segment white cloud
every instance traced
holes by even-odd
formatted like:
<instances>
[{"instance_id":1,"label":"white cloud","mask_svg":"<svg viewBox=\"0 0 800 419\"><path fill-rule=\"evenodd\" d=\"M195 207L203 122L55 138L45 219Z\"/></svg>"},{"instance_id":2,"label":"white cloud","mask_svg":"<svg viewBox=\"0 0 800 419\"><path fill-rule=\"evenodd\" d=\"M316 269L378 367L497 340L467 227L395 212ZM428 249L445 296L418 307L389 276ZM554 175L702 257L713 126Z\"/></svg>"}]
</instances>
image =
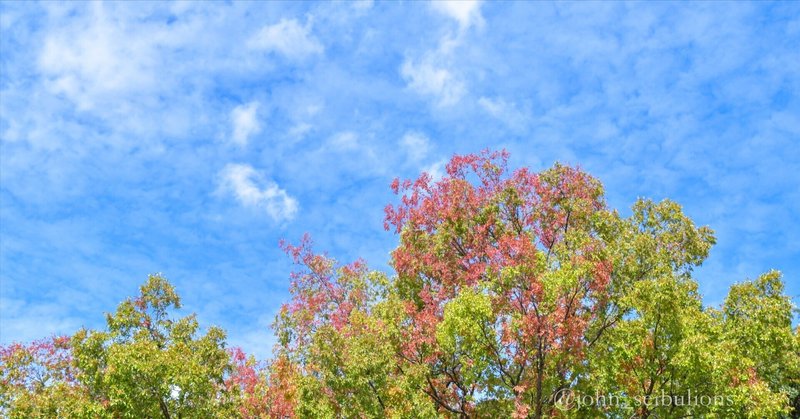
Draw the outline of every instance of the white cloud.
<instances>
[{"instance_id":1,"label":"white cloud","mask_svg":"<svg viewBox=\"0 0 800 419\"><path fill-rule=\"evenodd\" d=\"M368 132L358 132L350 130L344 130L336 133L327 138L324 142L313 154L313 159L320 159L315 164L320 166L327 165L334 161L336 170L342 170L351 173L356 172L361 176L367 174L385 173L388 168L385 154L375 147L376 139Z\"/></svg>"},{"instance_id":2,"label":"white cloud","mask_svg":"<svg viewBox=\"0 0 800 419\"><path fill-rule=\"evenodd\" d=\"M449 17L454 19L458 22L461 29L466 29L473 25L478 26L483 25L483 19L480 10L480 1L476 0L439 0L431 2L432 7L437 11Z\"/></svg>"},{"instance_id":3,"label":"white cloud","mask_svg":"<svg viewBox=\"0 0 800 419\"><path fill-rule=\"evenodd\" d=\"M48 89L54 93L62 94L70 99L82 110L95 108L100 100L125 93L140 92L149 88L155 83L154 72L155 63L154 54L158 41L154 36L137 37L125 32L123 26L106 15L103 3L93 3L89 22L67 25L50 31L45 38L38 60L38 68L45 77Z\"/></svg>"},{"instance_id":4,"label":"white cloud","mask_svg":"<svg viewBox=\"0 0 800 419\"><path fill-rule=\"evenodd\" d=\"M418 61L407 57L400 69L401 75L406 82L409 88L420 94L434 97L438 106L443 107L450 106L458 103L467 92L466 86L463 75L456 70L459 57L455 55L456 50L465 43L468 29L473 26L481 27L484 23L483 18L480 13L480 1L434 1L430 3L434 10L458 22L459 29L455 35L449 29L441 36L436 47L427 51Z\"/></svg>"},{"instance_id":5,"label":"white cloud","mask_svg":"<svg viewBox=\"0 0 800 419\"><path fill-rule=\"evenodd\" d=\"M434 182L442 179L445 174L445 167L448 161L447 159L442 159L426 167L423 171L429 174Z\"/></svg>"},{"instance_id":6,"label":"white cloud","mask_svg":"<svg viewBox=\"0 0 800 419\"><path fill-rule=\"evenodd\" d=\"M358 135L351 131L345 131L337 134L332 137L329 141L329 145L333 148L340 151L347 150L354 150L359 148L358 139Z\"/></svg>"},{"instance_id":7,"label":"white cloud","mask_svg":"<svg viewBox=\"0 0 800 419\"><path fill-rule=\"evenodd\" d=\"M261 128L257 115L259 104L258 102L251 102L247 104L238 106L233 109L230 116L232 127L232 141L241 146L247 145L248 141L251 136L260 132Z\"/></svg>"},{"instance_id":8,"label":"white cloud","mask_svg":"<svg viewBox=\"0 0 800 419\"><path fill-rule=\"evenodd\" d=\"M374 6L374 0L356 0L351 2L352 7L357 10L360 11L364 11L370 9Z\"/></svg>"},{"instance_id":9,"label":"white cloud","mask_svg":"<svg viewBox=\"0 0 800 419\"><path fill-rule=\"evenodd\" d=\"M280 188L274 182L264 179L263 175L247 164L228 164L220 174L220 187L224 191L232 194L243 206L262 209L275 221L292 220L298 209L298 202L284 190Z\"/></svg>"},{"instance_id":10,"label":"white cloud","mask_svg":"<svg viewBox=\"0 0 800 419\"><path fill-rule=\"evenodd\" d=\"M401 138L400 143L401 146L412 160L417 161L421 160L427 156L430 148L430 141L424 134L416 132L408 132Z\"/></svg>"},{"instance_id":11,"label":"white cloud","mask_svg":"<svg viewBox=\"0 0 800 419\"><path fill-rule=\"evenodd\" d=\"M510 103L500 98L493 99L486 97L482 97L478 100L478 104L490 115L506 124L510 128L514 130L523 130L526 126L528 122L528 118L525 112L519 110L514 103Z\"/></svg>"},{"instance_id":12,"label":"white cloud","mask_svg":"<svg viewBox=\"0 0 800 419\"><path fill-rule=\"evenodd\" d=\"M424 60L419 63L406 59L401 68L401 74L404 79L408 83L408 87L420 94L435 97L439 106L449 106L455 104L463 97L465 90L463 83L451 74L449 70L435 66L430 60Z\"/></svg>"},{"instance_id":13,"label":"white cloud","mask_svg":"<svg viewBox=\"0 0 800 419\"><path fill-rule=\"evenodd\" d=\"M321 54L324 50L322 45L311 33L310 23L302 26L294 19L283 19L275 24L263 27L249 42L250 48L272 52L276 52L293 59L302 59L317 54Z\"/></svg>"},{"instance_id":14,"label":"white cloud","mask_svg":"<svg viewBox=\"0 0 800 419\"><path fill-rule=\"evenodd\" d=\"M301 139L305 137L305 135L313 129L313 125L306 123L298 123L290 128L288 132L289 136L296 139Z\"/></svg>"}]
</instances>

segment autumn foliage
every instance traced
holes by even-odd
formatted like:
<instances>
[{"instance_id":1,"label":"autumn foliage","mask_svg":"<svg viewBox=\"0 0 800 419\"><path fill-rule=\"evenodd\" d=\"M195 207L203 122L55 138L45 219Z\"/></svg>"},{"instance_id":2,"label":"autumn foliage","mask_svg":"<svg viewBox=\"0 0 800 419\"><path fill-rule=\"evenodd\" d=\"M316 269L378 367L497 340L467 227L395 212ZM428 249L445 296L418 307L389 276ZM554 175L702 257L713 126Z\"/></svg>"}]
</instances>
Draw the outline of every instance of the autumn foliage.
<instances>
[{"instance_id":1,"label":"autumn foliage","mask_svg":"<svg viewBox=\"0 0 800 419\"><path fill-rule=\"evenodd\" d=\"M281 246L298 267L290 278L291 299L281 309L274 326L278 341L272 361L259 361L235 348L225 348L224 335L217 328L200 337L193 318L169 320L166 309L179 303L168 282L150 279L139 298L126 303L111 317L107 332L81 331L73 337L3 347L0 410L13 417L40 415L131 417L146 415L169 417L518 417L791 417L800 402L800 334L792 326L794 305L784 293L780 275L776 271L734 286L722 307L704 306L691 272L705 260L716 239L709 228L696 226L673 201L637 200L628 218L607 207L601 182L579 169L558 164L542 172L509 169L507 152L488 152L452 157L441 180L424 173L415 180L395 180L390 187L400 198L386 207L385 228L399 236L399 244L391 254L392 274L370 270L362 259L346 265L313 250L310 238ZM172 361L195 366L187 371L170 370ZM135 368L122 368L136 358Z\"/></svg>"}]
</instances>

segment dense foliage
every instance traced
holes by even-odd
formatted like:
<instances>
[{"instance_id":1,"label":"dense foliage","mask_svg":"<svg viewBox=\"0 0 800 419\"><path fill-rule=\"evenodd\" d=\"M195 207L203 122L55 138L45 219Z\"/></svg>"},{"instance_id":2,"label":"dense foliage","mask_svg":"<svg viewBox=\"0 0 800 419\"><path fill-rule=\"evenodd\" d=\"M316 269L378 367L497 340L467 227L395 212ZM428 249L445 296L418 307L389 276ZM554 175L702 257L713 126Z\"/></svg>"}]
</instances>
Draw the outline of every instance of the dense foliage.
<instances>
[{"instance_id":1,"label":"dense foliage","mask_svg":"<svg viewBox=\"0 0 800 419\"><path fill-rule=\"evenodd\" d=\"M722 307L703 306L692 271L703 262L716 239L709 227L696 227L675 202L638 200L628 218L607 207L600 181L577 169L558 165L537 174L526 169L508 171L505 152L453 157L443 178L436 181L426 174L413 181L395 181L392 186L401 201L386 208L385 227L399 234L399 245L391 254L394 276L369 270L363 261L342 265L327 256L314 253L308 236L297 245L282 244L299 268L291 277L291 300L283 306L274 326L279 341L270 363L259 362L236 348L225 348L224 333L213 326L202 336L193 316L172 320L168 311L181 305L171 285L159 276L151 276L138 298L122 303L104 331L80 331L73 336L2 347L0 411L11 417L532 417L797 417L800 401L800 331L792 326L795 307L785 294L780 274L774 271L732 287Z\"/></svg>"}]
</instances>

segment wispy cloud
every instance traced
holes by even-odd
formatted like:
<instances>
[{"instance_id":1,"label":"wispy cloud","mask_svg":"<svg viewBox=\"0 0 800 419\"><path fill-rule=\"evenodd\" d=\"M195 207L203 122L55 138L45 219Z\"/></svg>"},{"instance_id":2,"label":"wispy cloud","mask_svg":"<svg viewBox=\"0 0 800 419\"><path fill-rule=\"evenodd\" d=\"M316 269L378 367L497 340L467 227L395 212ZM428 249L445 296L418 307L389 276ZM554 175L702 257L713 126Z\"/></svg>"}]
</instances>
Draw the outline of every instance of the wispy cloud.
<instances>
[{"instance_id":1,"label":"wispy cloud","mask_svg":"<svg viewBox=\"0 0 800 419\"><path fill-rule=\"evenodd\" d=\"M261 126L258 117L259 102L251 102L249 103L235 107L231 112L232 136L231 138L234 143L240 146L246 146L251 136L261 132Z\"/></svg>"},{"instance_id":2,"label":"wispy cloud","mask_svg":"<svg viewBox=\"0 0 800 419\"><path fill-rule=\"evenodd\" d=\"M283 18L277 23L263 27L258 33L251 38L248 44L250 48L260 50L278 53L293 59L302 59L313 55L320 54L324 51L322 44L312 35L310 22L302 26L296 19L287 19Z\"/></svg>"},{"instance_id":3,"label":"wispy cloud","mask_svg":"<svg viewBox=\"0 0 800 419\"><path fill-rule=\"evenodd\" d=\"M446 68L436 66L430 59L417 62L410 59L405 60L400 70L402 76L407 82L410 89L420 94L433 97L438 106L445 107L454 105L464 96L465 92L464 84Z\"/></svg>"},{"instance_id":4,"label":"wispy cloud","mask_svg":"<svg viewBox=\"0 0 800 419\"><path fill-rule=\"evenodd\" d=\"M331 137L327 145L333 150L338 151L345 151L358 150L360 145L358 136L355 132L349 131L344 131L336 134Z\"/></svg>"},{"instance_id":5,"label":"wispy cloud","mask_svg":"<svg viewBox=\"0 0 800 419\"><path fill-rule=\"evenodd\" d=\"M145 37L133 37L111 16L106 12L103 3L93 3L90 12L91 19L83 24L77 22L60 26L45 37L39 58L39 68L51 92L65 95L71 99L82 109L88 109L97 105L96 101L110 95L133 92L143 89L149 89L155 81L153 71L155 49L159 39L151 34Z\"/></svg>"},{"instance_id":6,"label":"wispy cloud","mask_svg":"<svg viewBox=\"0 0 800 419\"><path fill-rule=\"evenodd\" d=\"M507 102L500 98L493 99L486 97L482 97L478 99L478 103L488 114L504 123L510 128L515 131L520 132L525 129L529 121L529 118L524 111L519 110L515 104Z\"/></svg>"},{"instance_id":7,"label":"wispy cloud","mask_svg":"<svg viewBox=\"0 0 800 419\"><path fill-rule=\"evenodd\" d=\"M457 55L463 47L468 49L471 45L466 41L471 27L481 27L485 24L480 11L481 1L445 1L431 2L431 7L437 12L455 20L460 25L455 34L449 30L442 31L435 44L428 46L425 51L417 59L407 55L399 70L401 76L406 82L409 89L418 94L431 98L439 108L450 107L460 102L463 97L468 93L467 83L455 64L458 60Z\"/></svg>"},{"instance_id":8,"label":"wispy cloud","mask_svg":"<svg viewBox=\"0 0 800 419\"><path fill-rule=\"evenodd\" d=\"M430 3L435 10L447 16L456 20L461 28L464 29L474 25L479 26L483 25L483 18L480 12L481 0L444 0L442 1L434 1Z\"/></svg>"},{"instance_id":9,"label":"wispy cloud","mask_svg":"<svg viewBox=\"0 0 800 419\"><path fill-rule=\"evenodd\" d=\"M428 173L435 182L443 178L445 174L445 169L448 159L442 159L429 165L422 170L423 172Z\"/></svg>"},{"instance_id":10,"label":"wispy cloud","mask_svg":"<svg viewBox=\"0 0 800 419\"><path fill-rule=\"evenodd\" d=\"M400 145L407 155L414 161L419 161L425 158L428 154L430 150L430 139L422 133L416 132L406 132L400 140Z\"/></svg>"},{"instance_id":11,"label":"wispy cloud","mask_svg":"<svg viewBox=\"0 0 800 419\"><path fill-rule=\"evenodd\" d=\"M244 206L263 210L275 221L291 220L296 215L298 208L298 201L272 181L265 179L263 175L247 164L228 164L220 174L220 185L223 190L230 193Z\"/></svg>"}]
</instances>

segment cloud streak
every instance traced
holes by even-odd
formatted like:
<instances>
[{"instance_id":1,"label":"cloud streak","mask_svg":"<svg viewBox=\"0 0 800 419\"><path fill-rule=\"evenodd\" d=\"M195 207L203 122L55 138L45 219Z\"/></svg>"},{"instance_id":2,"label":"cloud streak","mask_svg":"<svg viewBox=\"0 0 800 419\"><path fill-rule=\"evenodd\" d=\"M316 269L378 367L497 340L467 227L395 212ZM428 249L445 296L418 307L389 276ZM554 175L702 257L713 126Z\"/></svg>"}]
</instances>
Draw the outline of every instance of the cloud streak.
<instances>
[{"instance_id":1,"label":"cloud streak","mask_svg":"<svg viewBox=\"0 0 800 419\"><path fill-rule=\"evenodd\" d=\"M406 59L400 69L401 74L411 90L421 95L432 97L438 106L445 107L454 105L465 95L465 87L463 83L446 68L439 67L429 60L418 62Z\"/></svg>"},{"instance_id":2,"label":"cloud streak","mask_svg":"<svg viewBox=\"0 0 800 419\"><path fill-rule=\"evenodd\" d=\"M263 175L247 164L229 164L220 172L220 187L225 191L233 195L239 203L246 207L263 210L275 221L292 220L298 211L298 201L272 181L265 179Z\"/></svg>"},{"instance_id":3,"label":"cloud streak","mask_svg":"<svg viewBox=\"0 0 800 419\"><path fill-rule=\"evenodd\" d=\"M462 1L440 1L430 2L433 9L457 21L462 30L474 25L479 26L483 25L483 18L480 12L481 1L477 0L466 0Z\"/></svg>"},{"instance_id":4,"label":"cloud streak","mask_svg":"<svg viewBox=\"0 0 800 419\"><path fill-rule=\"evenodd\" d=\"M314 55L323 53L324 49L322 45L311 33L311 29L310 24L300 25L298 21L294 19L282 19L277 23L265 26L255 35L250 40L248 44L251 49L277 53L292 59L304 59Z\"/></svg>"},{"instance_id":5,"label":"cloud streak","mask_svg":"<svg viewBox=\"0 0 800 419\"><path fill-rule=\"evenodd\" d=\"M251 136L261 132L261 127L257 113L259 106L258 102L251 102L247 104L235 107L231 112L232 136L232 141L239 146L246 146Z\"/></svg>"}]
</instances>

